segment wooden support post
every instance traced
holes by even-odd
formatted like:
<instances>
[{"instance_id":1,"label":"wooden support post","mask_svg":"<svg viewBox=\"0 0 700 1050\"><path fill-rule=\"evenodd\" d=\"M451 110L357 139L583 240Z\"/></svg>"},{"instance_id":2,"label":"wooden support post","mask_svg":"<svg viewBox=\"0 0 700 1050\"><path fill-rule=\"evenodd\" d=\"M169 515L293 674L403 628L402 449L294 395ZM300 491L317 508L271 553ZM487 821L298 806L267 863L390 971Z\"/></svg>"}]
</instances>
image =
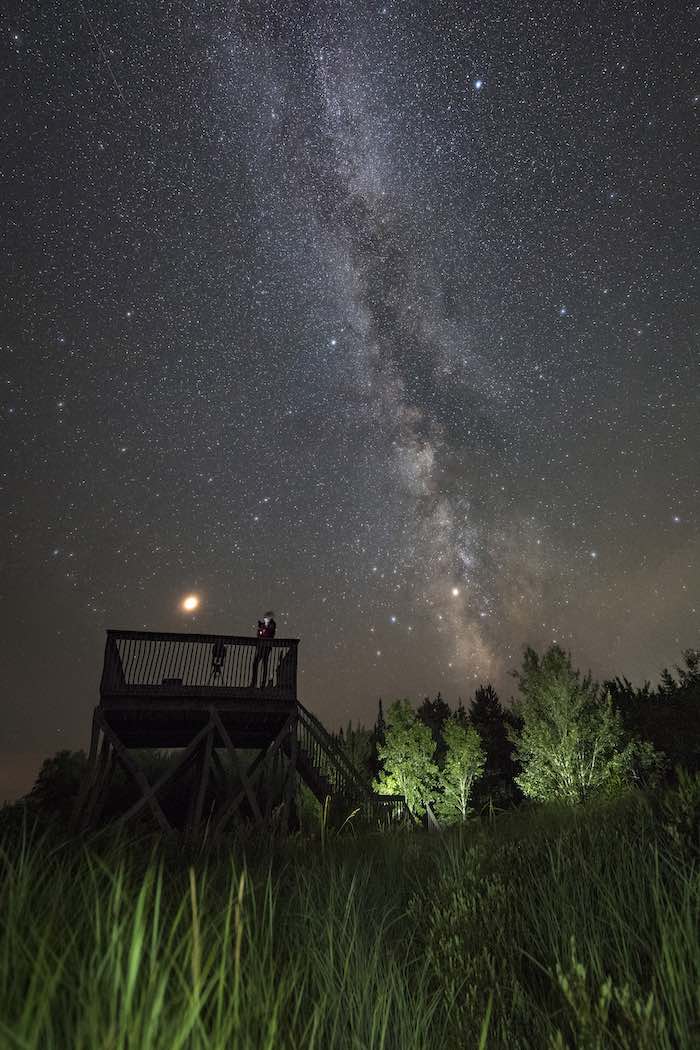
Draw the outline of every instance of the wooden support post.
<instances>
[{"instance_id":1,"label":"wooden support post","mask_svg":"<svg viewBox=\"0 0 700 1050\"><path fill-rule=\"evenodd\" d=\"M99 736L99 729L93 712L90 747L85 771L73 809L70 822L72 831L78 830L81 822L81 813L89 797L96 773L97 752Z\"/></svg>"},{"instance_id":2,"label":"wooden support post","mask_svg":"<svg viewBox=\"0 0 700 1050\"><path fill-rule=\"evenodd\" d=\"M109 725L100 711L98 717L100 721L100 726L105 736L111 744L115 751L117 759L136 782L149 805L161 829L167 834L171 834L173 830L157 800L143 772L137 764Z\"/></svg>"},{"instance_id":3,"label":"wooden support post","mask_svg":"<svg viewBox=\"0 0 700 1050\"><path fill-rule=\"evenodd\" d=\"M115 753L113 748L108 745L108 751L106 761L103 772L103 778L99 788L95 796L92 820L93 826L97 825L100 819L104 805L107 799L109 786L111 782L115 765Z\"/></svg>"},{"instance_id":4,"label":"wooden support post","mask_svg":"<svg viewBox=\"0 0 700 1050\"><path fill-rule=\"evenodd\" d=\"M263 813L263 822L269 826L271 816L272 806L273 783L274 771L274 757L277 752L273 754L268 754L261 767L261 773L260 778Z\"/></svg>"},{"instance_id":5,"label":"wooden support post","mask_svg":"<svg viewBox=\"0 0 700 1050\"><path fill-rule=\"evenodd\" d=\"M98 804L102 801L107 788L108 778L107 773L111 771L110 761L111 753L110 743L103 734L101 745L95 766L95 773L91 783L83 811L80 830L88 831L96 824Z\"/></svg>"},{"instance_id":6,"label":"wooden support post","mask_svg":"<svg viewBox=\"0 0 700 1050\"><path fill-rule=\"evenodd\" d=\"M190 832L194 837L197 833L201 822L203 806L209 776L213 741L213 724L210 719L209 730L200 747L201 754L200 767L194 810Z\"/></svg>"},{"instance_id":7,"label":"wooden support post","mask_svg":"<svg viewBox=\"0 0 700 1050\"><path fill-rule=\"evenodd\" d=\"M284 791L285 812L287 832L291 832L296 816L295 810L297 787L297 766L298 750L297 721L295 717L293 728L290 734L289 744L287 774Z\"/></svg>"}]
</instances>

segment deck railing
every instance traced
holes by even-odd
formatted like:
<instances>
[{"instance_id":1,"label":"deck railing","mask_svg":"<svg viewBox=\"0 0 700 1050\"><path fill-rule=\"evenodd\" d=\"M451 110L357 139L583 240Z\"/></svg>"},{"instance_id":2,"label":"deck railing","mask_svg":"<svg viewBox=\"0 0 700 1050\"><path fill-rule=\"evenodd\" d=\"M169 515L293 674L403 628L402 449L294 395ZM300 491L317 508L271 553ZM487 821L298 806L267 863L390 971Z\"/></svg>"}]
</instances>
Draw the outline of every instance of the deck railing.
<instances>
[{"instance_id":1,"label":"deck railing","mask_svg":"<svg viewBox=\"0 0 700 1050\"><path fill-rule=\"evenodd\" d=\"M297 639L283 639L259 640L255 638L233 636L108 630L100 691L103 698L134 695L161 696L224 694L267 695L286 700L296 700Z\"/></svg>"}]
</instances>

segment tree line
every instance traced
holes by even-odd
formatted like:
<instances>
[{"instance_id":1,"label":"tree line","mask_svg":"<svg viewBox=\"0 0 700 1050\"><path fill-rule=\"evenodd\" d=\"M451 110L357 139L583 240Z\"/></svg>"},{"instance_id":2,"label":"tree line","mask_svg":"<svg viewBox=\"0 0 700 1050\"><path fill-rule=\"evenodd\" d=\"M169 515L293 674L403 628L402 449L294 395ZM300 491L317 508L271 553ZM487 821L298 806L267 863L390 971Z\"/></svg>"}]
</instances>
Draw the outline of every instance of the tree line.
<instances>
[{"instance_id":1,"label":"tree line","mask_svg":"<svg viewBox=\"0 0 700 1050\"><path fill-rule=\"evenodd\" d=\"M596 796L613 794L631 786L650 787L674 776L677 769L700 771L700 650L686 650L674 673L665 668L655 689L647 682L639 689L622 677L598 683L572 666L571 655L555 644L542 653L526 647L520 669L514 672L519 694L510 707L504 706L490 683L478 687L467 710L460 700L454 712L439 692L433 700L427 696L415 710L405 698L392 703L385 716L381 699L375 724L371 729L350 724L336 736L348 756L378 793L403 794L414 815L434 814L445 824L465 822L472 813L512 806L525 799L579 803Z\"/></svg>"}]
</instances>

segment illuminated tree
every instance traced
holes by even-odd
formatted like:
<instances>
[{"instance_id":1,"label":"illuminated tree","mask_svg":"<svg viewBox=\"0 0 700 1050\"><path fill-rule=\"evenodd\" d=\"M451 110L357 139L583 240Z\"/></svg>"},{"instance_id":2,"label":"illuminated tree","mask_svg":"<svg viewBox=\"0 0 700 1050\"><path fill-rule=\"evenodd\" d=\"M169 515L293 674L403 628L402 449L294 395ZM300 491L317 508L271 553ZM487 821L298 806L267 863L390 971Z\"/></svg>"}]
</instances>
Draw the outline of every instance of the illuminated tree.
<instances>
[{"instance_id":1,"label":"illuminated tree","mask_svg":"<svg viewBox=\"0 0 700 1050\"><path fill-rule=\"evenodd\" d=\"M408 700L400 700L391 705L387 717L384 744L378 743L377 748L378 755L383 765L375 785L379 794L400 794L404 796L411 811L420 816L425 810L425 805L435 798L438 770L433 760L435 743L430 729L418 719Z\"/></svg>"},{"instance_id":2,"label":"illuminated tree","mask_svg":"<svg viewBox=\"0 0 700 1050\"><path fill-rule=\"evenodd\" d=\"M443 767L440 776L440 785L442 789L442 796L438 804L438 811L441 818L445 823L465 822L470 811L470 801L473 785L483 774L486 761L486 756L478 733L474 727L464 725L459 718L452 716L443 723L442 733L446 748Z\"/></svg>"},{"instance_id":3,"label":"illuminated tree","mask_svg":"<svg viewBox=\"0 0 700 1050\"><path fill-rule=\"evenodd\" d=\"M541 657L531 648L526 648L521 671L516 673L522 695L516 710L521 720L521 729L513 734L516 754L523 771L515 780L527 796L537 800L560 800L575 803L619 787L632 779L636 743L626 743L622 719L614 708L609 694L604 694L590 676L582 677L579 671L572 668L570 656L554 644Z\"/></svg>"}]
</instances>

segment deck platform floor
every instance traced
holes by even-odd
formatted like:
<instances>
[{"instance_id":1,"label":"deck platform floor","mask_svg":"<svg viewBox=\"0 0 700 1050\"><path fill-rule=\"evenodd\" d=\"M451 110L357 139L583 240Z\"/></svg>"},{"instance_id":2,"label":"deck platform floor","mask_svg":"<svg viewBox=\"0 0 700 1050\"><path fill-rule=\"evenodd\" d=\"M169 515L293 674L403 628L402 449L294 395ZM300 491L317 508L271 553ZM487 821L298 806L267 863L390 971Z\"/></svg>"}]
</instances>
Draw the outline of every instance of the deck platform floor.
<instances>
[{"instance_id":1,"label":"deck platform floor","mask_svg":"<svg viewBox=\"0 0 700 1050\"><path fill-rule=\"evenodd\" d=\"M100 704L102 715L127 748L144 748L165 749L186 747L208 721L212 707L217 712L235 747L242 749L262 748L275 738L295 709L297 701L262 699L243 697L212 700L210 692L206 701L195 696L180 695L166 699L122 698L103 698Z\"/></svg>"}]
</instances>

